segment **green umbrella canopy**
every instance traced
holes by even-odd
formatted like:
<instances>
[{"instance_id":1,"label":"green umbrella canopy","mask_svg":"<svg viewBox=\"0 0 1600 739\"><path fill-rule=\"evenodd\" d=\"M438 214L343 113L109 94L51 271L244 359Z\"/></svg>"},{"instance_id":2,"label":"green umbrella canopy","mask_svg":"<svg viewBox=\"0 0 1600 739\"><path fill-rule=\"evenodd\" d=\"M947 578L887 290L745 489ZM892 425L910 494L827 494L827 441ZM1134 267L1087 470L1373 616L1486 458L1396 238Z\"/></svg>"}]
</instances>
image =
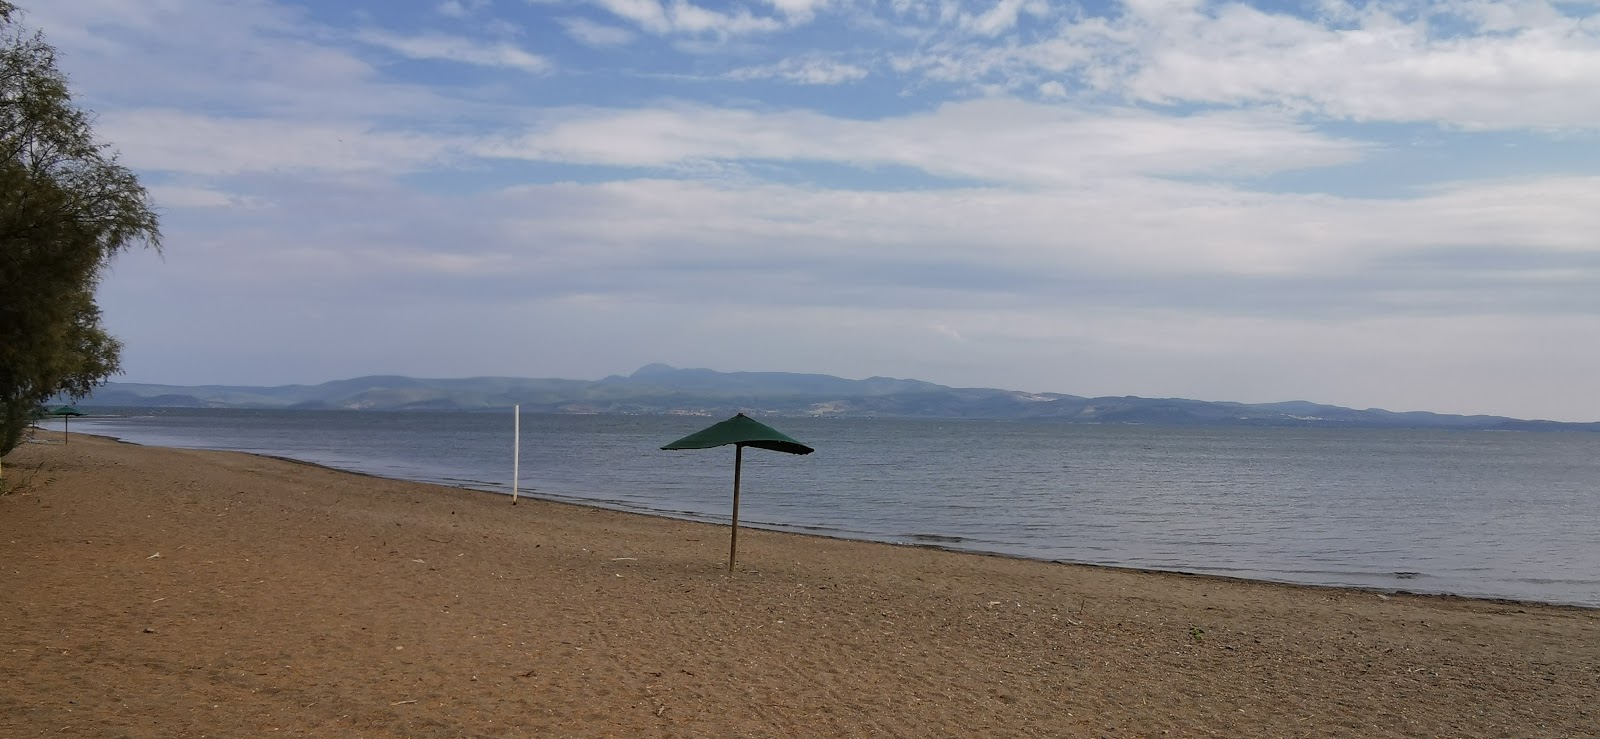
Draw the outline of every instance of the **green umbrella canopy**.
<instances>
[{"instance_id":1,"label":"green umbrella canopy","mask_svg":"<svg viewBox=\"0 0 1600 739\"><path fill-rule=\"evenodd\" d=\"M728 569L730 574L734 571L737 543L740 484L743 448L747 446L800 455L811 454L814 449L740 413L733 417L661 447L666 450L705 449L732 444L736 446Z\"/></svg>"},{"instance_id":2,"label":"green umbrella canopy","mask_svg":"<svg viewBox=\"0 0 1600 739\"><path fill-rule=\"evenodd\" d=\"M71 405L58 407L48 414L53 417L60 417L63 421L63 443L67 443L69 436L70 417L82 416L86 415Z\"/></svg>"},{"instance_id":3,"label":"green umbrella canopy","mask_svg":"<svg viewBox=\"0 0 1600 739\"><path fill-rule=\"evenodd\" d=\"M768 426L739 413L735 416L661 447L664 450L704 449L733 444L801 455L813 453L813 449Z\"/></svg>"}]
</instances>

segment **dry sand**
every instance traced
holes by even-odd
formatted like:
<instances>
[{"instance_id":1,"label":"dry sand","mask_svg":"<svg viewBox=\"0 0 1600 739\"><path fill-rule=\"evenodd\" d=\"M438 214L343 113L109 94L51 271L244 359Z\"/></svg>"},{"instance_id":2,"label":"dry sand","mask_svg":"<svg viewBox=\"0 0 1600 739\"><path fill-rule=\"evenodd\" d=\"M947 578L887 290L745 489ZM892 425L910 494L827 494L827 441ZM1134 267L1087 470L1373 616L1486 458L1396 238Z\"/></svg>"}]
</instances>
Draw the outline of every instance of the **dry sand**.
<instances>
[{"instance_id":1,"label":"dry sand","mask_svg":"<svg viewBox=\"0 0 1600 739\"><path fill-rule=\"evenodd\" d=\"M25 486L0 502L0 736L191 737L837 736L1262 737L1580 737L1600 734L1600 612L1576 608L1277 585L1047 563L756 531L742 531L739 573L725 574L727 529L572 506L367 477L245 454L146 448L75 435L69 444L27 444L7 459L7 475Z\"/></svg>"}]
</instances>

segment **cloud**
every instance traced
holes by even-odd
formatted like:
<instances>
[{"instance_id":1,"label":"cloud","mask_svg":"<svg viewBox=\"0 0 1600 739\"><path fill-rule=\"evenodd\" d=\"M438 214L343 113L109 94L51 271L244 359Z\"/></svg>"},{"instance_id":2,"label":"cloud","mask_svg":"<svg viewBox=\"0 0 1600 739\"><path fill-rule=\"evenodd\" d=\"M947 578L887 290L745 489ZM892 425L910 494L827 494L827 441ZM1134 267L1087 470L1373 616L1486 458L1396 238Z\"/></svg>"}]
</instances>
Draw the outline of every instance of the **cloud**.
<instances>
[{"instance_id":1,"label":"cloud","mask_svg":"<svg viewBox=\"0 0 1600 739\"><path fill-rule=\"evenodd\" d=\"M965 12L960 13L959 25L968 32L987 37L994 37L1011 30L1017 25L1020 14L1026 11L1036 15L1045 15L1049 13L1048 4L1036 0L997 0L990 9L980 14L973 14Z\"/></svg>"},{"instance_id":2,"label":"cloud","mask_svg":"<svg viewBox=\"0 0 1600 739\"><path fill-rule=\"evenodd\" d=\"M1600 97L1593 94L1593 80L1600 77L1600 25L1579 11L1539 0L1508 4L1461 2L1428 4L1386 3L1357 6L1335 1L1322 4L1324 15L1309 17L1232 2L1153 2L1129 0L1117 16L1078 16L1052 33L1024 42L996 46L947 39L895 57L898 68L936 80L1016 90L1052 81L1140 103L1279 107L1354 121L1433 122L1466 129L1564 128L1600 128ZM973 32L1011 27L1010 6L1002 1L984 21L962 17Z\"/></svg>"},{"instance_id":3,"label":"cloud","mask_svg":"<svg viewBox=\"0 0 1600 739\"><path fill-rule=\"evenodd\" d=\"M606 48L622 46L632 42L635 37L634 33L625 29L599 23L580 17L567 17L559 19L568 36L587 46L598 48Z\"/></svg>"},{"instance_id":4,"label":"cloud","mask_svg":"<svg viewBox=\"0 0 1600 739\"><path fill-rule=\"evenodd\" d=\"M313 25L294 10L268 2L188 0L130 4L103 0L77 0L66 3L46 3L30 9L28 17L60 48L69 67L74 94L101 112L146 108L229 111L245 115L348 119L403 118L414 121L440 116L444 110L453 118L484 106L465 102L440 89L383 77L382 72L356 52L366 47L345 48L349 33Z\"/></svg>"},{"instance_id":5,"label":"cloud","mask_svg":"<svg viewBox=\"0 0 1600 739\"><path fill-rule=\"evenodd\" d=\"M815 280L873 290L897 286L908 293L895 299L948 301L954 291L1034 304L1183 303L1204 311L1255 310L1252 293L1282 311L1452 310L1492 306L1543 310L1528 289L1560 293L1565 310L1600 311L1580 285L1600 277L1600 244L1580 236L1600 229L1600 215L1587 205L1600 178L1560 178L1517 183L1467 184L1400 201L1248 193L1221 186L1126 180L1072 189L1020 192L978 189L881 193L638 181L593 186L551 185L507 191L500 207L523 214L512 229L535 243L562 244L587 269L722 265L707 276L743 266L757 292L771 300L782 294L760 274L774 270L794 277L815 270Z\"/></svg>"},{"instance_id":6,"label":"cloud","mask_svg":"<svg viewBox=\"0 0 1600 739\"><path fill-rule=\"evenodd\" d=\"M480 150L483 155L614 166L674 167L705 161L775 160L832 162L857 167L906 166L937 176L1029 185L1084 181L1110 174L1257 174L1350 162L1360 157L1365 145L1322 135L1280 116L1242 113L1203 113L1179 118L1125 108L1099 111L998 99L946 104L933 112L875 121L841 119L804 111L770 112L694 107L636 110L570 110L553 112L550 123L526 135Z\"/></svg>"},{"instance_id":7,"label":"cloud","mask_svg":"<svg viewBox=\"0 0 1600 739\"><path fill-rule=\"evenodd\" d=\"M662 35L674 30L672 22L666 10L658 0L594 0L596 5L621 19L632 22L645 30Z\"/></svg>"},{"instance_id":8,"label":"cloud","mask_svg":"<svg viewBox=\"0 0 1600 739\"><path fill-rule=\"evenodd\" d=\"M552 65L547 59L505 42L495 42L438 34L415 36L404 36L376 30L365 30L355 34L358 40L416 60L443 60L479 66L517 69L526 72L540 73L548 71Z\"/></svg>"},{"instance_id":9,"label":"cloud","mask_svg":"<svg viewBox=\"0 0 1600 739\"><path fill-rule=\"evenodd\" d=\"M791 16L780 18L758 16L743 8L731 13L717 11L683 0L591 0L598 6L619 18L633 23L645 31L659 35L679 34L724 37L773 32L799 21ZM802 2L790 3L797 8L810 4Z\"/></svg>"},{"instance_id":10,"label":"cloud","mask_svg":"<svg viewBox=\"0 0 1600 739\"><path fill-rule=\"evenodd\" d=\"M251 208L266 207L267 204L258 198L202 187L167 185L150 186L148 189L157 209L184 208L231 208L244 207Z\"/></svg>"},{"instance_id":11,"label":"cloud","mask_svg":"<svg viewBox=\"0 0 1600 739\"><path fill-rule=\"evenodd\" d=\"M97 132L117 144L128 164L141 170L206 175L231 175L266 172L337 173L403 173L431 166L455 155L465 143L419 133L379 130L360 123L300 122L267 118L229 118L200 115L183 111L153 109L111 113L103 116Z\"/></svg>"},{"instance_id":12,"label":"cloud","mask_svg":"<svg viewBox=\"0 0 1600 739\"><path fill-rule=\"evenodd\" d=\"M1327 115L1357 120L1436 121L1467 128L1600 127L1600 96L1583 93L1600 74L1600 28L1556 13L1529 17L1525 23L1507 23L1491 32L1466 36L1445 32L1437 23L1409 23L1380 11L1366 10L1353 28L1338 28L1236 4L1218 6L1213 13L1135 15L1127 24L1141 57L1131 64L1123 81L1127 93L1141 100L1238 104L1295 99Z\"/></svg>"},{"instance_id":13,"label":"cloud","mask_svg":"<svg viewBox=\"0 0 1600 739\"><path fill-rule=\"evenodd\" d=\"M603 296L669 305L832 306L861 313L887 310L948 311L940 320L970 339L989 333L958 317L970 312L1175 311L1199 318L1265 316L1288 321L1352 320L1375 316L1526 315L1600 315L1591 287L1600 281L1600 244L1580 236L1600 230L1600 215L1589 205L1600 178L1550 178L1513 182L1466 183L1398 201L1250 193L1224 186L1128 179L1050 190L967 189L905 192L877 192L661 180L525 185L470 196L432 196L389 184L329 179L320 184L276 174L250 192L273 203L272 210L234 211L212 225L217 242L249 254L252 265L215 278L267 286L311 272L342 290L403 289L416 300L514 300L526 294ZM429 266L447 267L449 279L427 280Z\"/></svg>"},{"instance_id":14,"label":"cloud","mask_svg":"<svg viewBox=\"0 0 1600 739\"><path fill-rule=\"evenodd\" d=\"M811 21L819 11L840 3L836 3L835 0L762 0L769 5L796 25Z\"/></svg>"},{"instance_id":15,"label":"cloud","mask_svg":"<svg viewBox=\"0 0 1600 739\"><path fill-rule=\"evenodd\" d=\"M445 16L459 19L475 15L487 8L491 5L492 0L446 0L435 7L436 12Z\"/></svg>"},{"instance_id":16,"label":"cloud","mask_svg":"<svg viewBox=\"0 0 1600 739\"><path fill-rule=\"evenodd\" d=\"M857 65L814 57L805 59L791 58L769 65L738 69L726 74L727 78L737 80L779 79L806 85L833 85L864 80L869 74L867 69Z\"/></svg>"}]
</instances>

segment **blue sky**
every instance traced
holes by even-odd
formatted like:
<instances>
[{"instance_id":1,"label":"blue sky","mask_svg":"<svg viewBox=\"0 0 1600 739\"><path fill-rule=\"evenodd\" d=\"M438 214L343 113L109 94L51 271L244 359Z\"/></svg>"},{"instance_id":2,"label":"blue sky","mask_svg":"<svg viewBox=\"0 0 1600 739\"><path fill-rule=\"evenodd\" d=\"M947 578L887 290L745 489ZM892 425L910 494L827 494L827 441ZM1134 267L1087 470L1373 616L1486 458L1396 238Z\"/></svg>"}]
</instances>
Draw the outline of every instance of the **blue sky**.
<instances>
[{"instance_id":1,"label":"blue sky","mask_svg":"<svg viewBox=\"0 0 1600 739\"><path fill-rule=\"evenodd\" d=\"M23 3L25 24L44 31L100 133L142 177L162 211L166 253L121 256L100 290L109 325L126 343L126 381L281 385L362 375L602 377L655 361L728 370L786 370L1059 392L1256 401L1307 399L1354 406L1600 421L1600 2L1515 1L1237 3L1172 0L1113 2L772 0L740 3L643 0L482 0L274 2L270 0L56 0Z\"/></svg>"}]
</instances>

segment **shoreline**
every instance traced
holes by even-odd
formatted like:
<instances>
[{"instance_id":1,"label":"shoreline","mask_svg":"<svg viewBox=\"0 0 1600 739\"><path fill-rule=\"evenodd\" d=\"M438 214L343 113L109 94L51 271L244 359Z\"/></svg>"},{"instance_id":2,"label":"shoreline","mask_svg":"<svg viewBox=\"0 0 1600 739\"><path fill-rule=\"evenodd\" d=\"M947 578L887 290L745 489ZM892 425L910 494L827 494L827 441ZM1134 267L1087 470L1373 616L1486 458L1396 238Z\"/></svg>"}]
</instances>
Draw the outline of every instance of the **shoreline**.
<instances>
[{"instance_id":1,"label":"shoreline","mask_svg":"<svg viewBox=\"0 0 1600 739\"><path fill-rule=\"evenodd\" d=\"M1509 606L1569 609L1580 612L1600 613L1600 607L1581 604L1410 590L1390 588L1310 583L1229 575L1198 571L1152 568L1055 559L975 549L968 549L928 542L902 542L836 535L796 529L802 528L740 519L740 532L749 530L823 540L923 550L962 556L986 557L1068 567L1079 567L1118 572L1204 579L1242 584L1253 584L1388 596L1484 603ZM606 506L580 498L523 493L519 499L622 515L719 527L726 531L728 525L714 520L675 515L644 509ZM509 493L465 486L387 476L271 454L211 449L194 449L200 451L243 454L378 480L433 486L489 496L509 498ZM110 437L97 437L137 446L147 446Z\"/></svg>"},{"instance_id":2,"label":"shoreline","mask_svg":"<svg viewBox=\"0 0 1600 739\"><path fill-rule=\"evenodd\" d=\"M77 439L19 450L7 468L40 465L27 490L0 498L0 590L12 594L0 607L0 734L11 736L752 736L1198 736L1237 737L1582 736L1600 721L1600 612L1575 607L1401 595L1068 564L753 529L742 533L738 573L725 573L727 527L536 499L515 507L474 490L369 477L245 453L176 449Z\"/></svg>"},{"instance_id":3,"label":"shoreline","mask_svg":"<svg viewBox=\"0 0 1600 739\"><path fill-rule=\"evenodd\" d=\"M1507 605L1571 608L1583 611L1600 612L1600 605L1421 590L1394 587L1312 583L1283 579L1257 578L1203 571L1140 567L1136 566L1055 559L1003 552L955 547L932 542L899 541L822 533L805 527L744 520L740 524L741 530L757 530L839 541L885 545L1077 567L1088 567L1135 573L1147 573L1215 579L1225 581L1368 593L1378 595L1477 601ZM144 444L102 434L84 433L81 436L141 447L242 454L377 480L428 485L509 498L511 493L496 490L449 483L388 476L360 470L348 469L278 454L193 447L168 447ZM660 519L726 527L725 522L630 506L609 506L586 498L523 492L520 498L550 503Z\"/></svg>"}]
</instances>

